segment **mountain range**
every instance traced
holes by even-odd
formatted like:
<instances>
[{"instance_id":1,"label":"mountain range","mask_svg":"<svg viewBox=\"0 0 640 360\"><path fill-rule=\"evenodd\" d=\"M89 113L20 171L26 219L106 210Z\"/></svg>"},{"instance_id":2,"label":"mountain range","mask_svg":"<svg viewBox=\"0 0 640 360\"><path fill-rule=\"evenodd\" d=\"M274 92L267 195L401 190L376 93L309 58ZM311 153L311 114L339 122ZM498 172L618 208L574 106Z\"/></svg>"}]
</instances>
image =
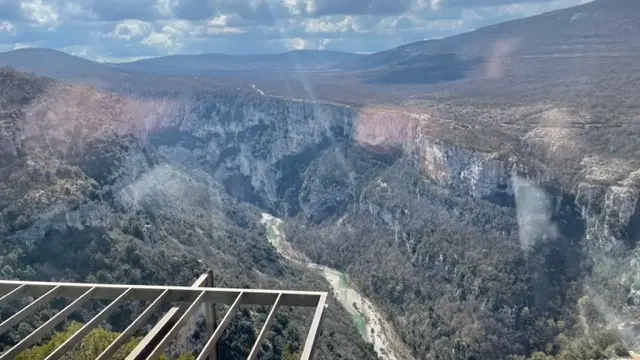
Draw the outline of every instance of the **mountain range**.
<instances>
[{"instance_id":1,"label":"mountain range","mask_svg":"<svg viewBox=\"0 0 640 360\"><path fill-rule=\"evenodd\" d=\"M32 48L9 51L0 55L0 65L10 66L20 70L32 71L62 78L69 76L77 77L120 72L142 72L160 75L190 75L195 76L240 74L249 71L255 76L259 73L338 72L357 73L359 79L387 82L428 84L436 82L446 82L486 76L482 71L471 71L489 63L494 58L509 58L517 62L538 61L549 67L547 72L553 73L563 65L563 58L576 64L578 58L591 62L595 58L606 58L607 62L631 58L640 51L640 26L636 20L640 5L635 0L597 0L579 6L498 24L442 39L415 42L369 55L319 50L298 50L275 54L251 55L230 55L213 53L193 55L177 55L146 59L127 63L100 63L48 49Z\"/></svg>"}]
</instances>

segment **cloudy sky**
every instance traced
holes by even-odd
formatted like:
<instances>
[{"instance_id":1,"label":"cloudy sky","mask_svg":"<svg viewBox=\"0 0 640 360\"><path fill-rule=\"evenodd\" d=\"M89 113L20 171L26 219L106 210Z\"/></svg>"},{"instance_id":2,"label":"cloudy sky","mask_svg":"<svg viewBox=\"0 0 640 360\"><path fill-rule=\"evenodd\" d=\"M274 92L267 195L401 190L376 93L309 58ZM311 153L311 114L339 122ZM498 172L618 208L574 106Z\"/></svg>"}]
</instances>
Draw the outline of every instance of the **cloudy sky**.
<instances>
[{"instance_id":1,"label":"cloudy sky","mask_svg":"<svg viewBox=\"0 0 640 360\"><path fill-rule=\"evenodd\" d=\"M237 54L248 54L278 52L293 49L324 49L357 52L374 52L413 41L446 36L474 29L485 25L583 3L588 0L0 0L0 52L23 47L48 47L100 61L123 61L146 57L172 54L214 52Z\"/></svg>"}]
</instances>

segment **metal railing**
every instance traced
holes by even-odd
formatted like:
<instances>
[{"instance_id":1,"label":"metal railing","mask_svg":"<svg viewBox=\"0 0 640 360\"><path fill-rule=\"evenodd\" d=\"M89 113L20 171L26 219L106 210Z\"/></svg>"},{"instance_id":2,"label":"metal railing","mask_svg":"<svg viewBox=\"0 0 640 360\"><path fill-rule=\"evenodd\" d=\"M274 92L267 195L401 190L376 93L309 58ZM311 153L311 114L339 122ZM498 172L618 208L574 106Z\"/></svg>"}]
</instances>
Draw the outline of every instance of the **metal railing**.
<instances>
[{"instance_id":1,"label":"metal railing","mask_svg":"<svg viewBox=\"0 0 640 360\"><path fill-rule=\"evenodd\" d=\"M90 300L111 300L111 302L50 354L45 360L56 360L71 350L88 334L105 320L126 301L137 300L152 302L128 326L95 360L107 360L113 355L167 302L173 305L129 354L126 360L158 359L198 309L204 309L207 332L207 341L197 357L198 360L219 360L218 341L241 305L271 305L271 309L248 356L249 360L256 359L277 309L282 306L315 307L315 311L301 355L300 360L311 359L316 338L326 304L327 292L219 288L213 287L213 273L209 271L201 276L191 287L177 286L109 284L11 281L0 280L0 309L11 301L25 296L34 297L33 301L0 323L0 336L56 298L70 298L70 303L40 326L0 355L0 360L14 359L17 355L47 336L72 313L79 310ZM218 324L215 304L224 304L230 306L223 318Z\"/></svg>"}]
</instances>

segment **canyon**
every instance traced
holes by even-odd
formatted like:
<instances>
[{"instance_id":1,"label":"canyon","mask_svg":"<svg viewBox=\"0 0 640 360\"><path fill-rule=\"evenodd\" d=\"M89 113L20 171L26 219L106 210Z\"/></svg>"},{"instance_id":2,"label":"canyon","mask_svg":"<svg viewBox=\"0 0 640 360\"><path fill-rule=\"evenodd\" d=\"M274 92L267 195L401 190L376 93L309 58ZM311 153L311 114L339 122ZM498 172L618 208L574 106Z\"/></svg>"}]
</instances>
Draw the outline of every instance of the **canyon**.
<instances>
[{"instance_id":1,"label":"canyon","mask_svg":"<svg viewBox=\"0 0 640 360\"><path fill-rule=\"evenodd\" d=\"M637 57L637 2L628 0L594 1L576 7L496 25L444 39L417 42L370 55L322 52L316 64L312 51L243 58L211 54L157 59L118 65L98 63L45 49L26 49L0 54L0 63L50 76L57 80L0 68L0 272L4 278L177 283L190 284L193 276L212 267L221 286L288 287L331 291L327 316L318 344L318 358L478 360L618 358L640 347L640 251L640 147L637 109L639 76ZM292 311L280 318L261 355L265 359L279 359L296 353L305 315ZM237 336L223 338L223 349L230 360L246 356L243 341L251 338L263 312L245 312L232 324ZM314 71L287 72L289 57L304 55ZM271 60L272 72L261 73L252 66ZM1 345L15 340L15 334L0 338ZM248 70L241 77L228 69ZM30 324L15 331L28 334ZM135 306L120 316L135 315Z\"/></svg>"}]
</instances>

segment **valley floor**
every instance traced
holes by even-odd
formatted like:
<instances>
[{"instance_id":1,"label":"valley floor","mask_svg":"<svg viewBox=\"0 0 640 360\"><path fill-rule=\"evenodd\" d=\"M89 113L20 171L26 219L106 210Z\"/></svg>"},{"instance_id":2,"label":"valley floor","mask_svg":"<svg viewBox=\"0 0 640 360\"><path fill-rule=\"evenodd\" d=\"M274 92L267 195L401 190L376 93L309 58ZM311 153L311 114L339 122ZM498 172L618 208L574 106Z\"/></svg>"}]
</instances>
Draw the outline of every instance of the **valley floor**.
<instances>
[{"instance_id":1,"label":"valley floor","mask_svg":"<svg viewBox=\"0 0 640 360\"><path fill-rule=\"evenodd\" d=\"M392 326L376 308L373 303L359 293L357 289L353 288L349 283L347 274L331 268L311 262L307 257L294 249L286 240L280 229L281 220L263 212L262 221L267 227L267 236L269 241L283 256L292 261L316 270L324 277L331 286L334 295L353 318L358 329L364 340L372 344L375 350L382 359L389 360L414 360L410 352L399 338Z\"/></svg>"}]
</instances>

